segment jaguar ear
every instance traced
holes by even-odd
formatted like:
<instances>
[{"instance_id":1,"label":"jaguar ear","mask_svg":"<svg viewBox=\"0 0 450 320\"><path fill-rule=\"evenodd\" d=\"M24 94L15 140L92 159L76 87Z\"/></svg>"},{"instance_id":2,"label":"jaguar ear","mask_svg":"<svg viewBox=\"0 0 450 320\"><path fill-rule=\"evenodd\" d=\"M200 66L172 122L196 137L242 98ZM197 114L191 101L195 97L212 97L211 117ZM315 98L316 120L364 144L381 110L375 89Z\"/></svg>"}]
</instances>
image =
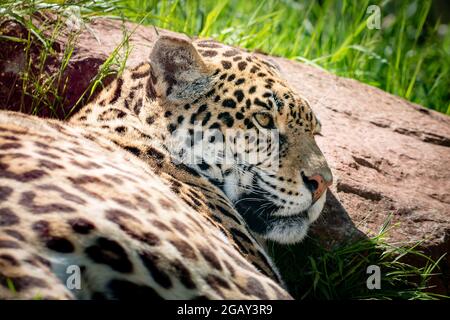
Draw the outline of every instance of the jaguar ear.
<instances>
[{"instance_id":1,"label":"jaguar ear","mask_svg":"<svg viewBox=\"0 0 450 320\"><path fill-rule=\"evenodd\" d=\"M281 68L279 64L272 58L268 57L265 58L265 59L267 62L269 66L270 67L274 70L279 73L281 73Z\"/></svg>"},{"instance_id":2,"label":"jaguar ear","mask_svg":"<svg viewBox=\"0 0 450 320\"><path fill-rule=\"evenodd\" d=\"M210 82L209 71L202 58L193 45L190 39L187 37L167 35L163 35L158 38L154 45L150 55L150 62L152 69L152 81L158 98L174 101L188 98L202 93L208 86Z\"/></svg>"}]
</instances>

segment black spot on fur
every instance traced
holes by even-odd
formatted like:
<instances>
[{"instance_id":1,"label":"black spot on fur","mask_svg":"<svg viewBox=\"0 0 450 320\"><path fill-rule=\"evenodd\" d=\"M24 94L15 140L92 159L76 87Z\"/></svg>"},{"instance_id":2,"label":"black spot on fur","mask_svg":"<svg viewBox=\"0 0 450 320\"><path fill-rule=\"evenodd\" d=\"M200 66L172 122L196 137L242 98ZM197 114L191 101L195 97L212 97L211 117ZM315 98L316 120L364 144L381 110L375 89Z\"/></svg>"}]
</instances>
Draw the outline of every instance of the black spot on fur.
<instances>
[{"instance_id":1,"label":"black spot on fur","mask_svg":"<svg viewBox=\"0 0 450 320\"><path fill-rule=\"evenodd\" d=\"M144 265L147 269L152 277L155 281L157 283L164 288L168 289L172 287L172 282L169 276L163 271L158 267L157 262L159 258L151 252L146 251L139 255Z\"/></svg>"},{"instance_id":2,"label":"black spot on fur","mask_svg":"<svg viewBox=\"0 0 450 320\"><path fill-rule=\"evenodd\" d=\"M171 231L171 229L164 223L160 221L156 220L152 220L151 223L157 228L161 231Z\"/></svg>"},{"instance_id":3,"label":"black spot on fur","mask_svg":"<svg viewBox=\"0 0 450 320\"><path fill-rule=\"evenodd\" d=\"M151 83L153 82L150 80L148 80L146 86L146 93L147 97L151 100L154 100L156 97L156 91L154 87L154 85L156 82Z\"/></svg>"},{"instance_id":4,"label":"black spot on fur","mask_svg":"<svg viewBox=\"0 0 450 320\"><path fill-rule=\"evenodd\" d=\"M211 166L207 163L203 161L199 164L198 163L198 167L202 170L204 171L210 169Z\"/></svg>"},{"instance_id":5,"label":"black spot on fur","mask_svg":"<svg viewBox=\"0 0 450 320\"><path fill-rule=\"evenodd\" d=\"M237 49L230 49L232 50L228 50L223 53L223 56L227 57L231 57L236 55L240 53Z\"/></svg>"},{"instance_id":6,"label":"black spot on fur","mask_svg":"<svg viewBox=\"0 0 450 320\"><path fill-rule=\"evenodd\" d=\"M261 69L257 68L259 67L253 66L250 70L251 73L255 73Z\"/></svg>"},{"instance_id":7,"label":"black spot on fur","mask_svg":"<svg viewBox=\"0 0 450 320\"><path fill-rule=\"evenodd\" d=\"M40 160L39 161L39 166L42 168L50 169L51 170L64 169L64 166L58 164L52 161L42 159Z\"/></svg>"},{"instance_id":8,"label":"black spot on fur","mask_svg":"<svg viewBox=\"0 0 450 320\"><path fill-rule=\"evenodd\" d=\"M232 127L234 123L234 120L232 116L227 112L223 112L218 115L218 119L222 121L228 128Z\"/></svg>"},{"instance_id":9,"label":"black spot on fur","mask_svg":"<svg viewBox=\"0 0 450 320\"><path fill-rule=\"evenodd\" d=\"M175 164L176 167L181 170L185 171L190 174L197 177L200 177L200 174L198 172L191 168L187 166L186 165L181 163L182 164Z\"/></svg>"},{"instance_id":10,"label":"black spot on fur","mask_svg":"<svg viewBox=\"0 0 450 320\"><path fill-rule=\"evenodd\" d=\"M1 240L0 238L0 248L17 249L21 248L20 247L19 243L15 242L16 241L6 240Z\"/></svg>"},{"instance_id":11,"label":"black spot on fur","mask_svg":"<svg viewBox=\"0 0 450 320\"><path fill-rule=\"evenodd\" d=\"M28 171L19 174L6 170L9 166L5 164L1 163L0 164L0 178L4 178L9 179L16 180L20 182L28 182L39 179L47 175L48 174L44 170L36 169Z\"/></svg>"},{"instance_id":12,"label":"black spot on fur","mask_svg":"<svg viewBox=\"0 0 450 320\"><path fill-rule=\"evenodd\" d=\"M91 231L95 229L95 227L93 223L83 218L76 218L68 220L68 223L76 233L83 234L89 234Z\"/></svg>"},{"instance_id":13,"label":"black spot on fur","mask_svg":"<svg viewBox=\"0 0 450 320\"><path fill-rule=\"evenodd\" d=\"M120 134L122 134L126 132L127 128L124 126L119 126L115 128L115 131Z\"/></svg>"},{"instance_id":14,"label":"black spot on fur","mask_svg":"<svg viewBox=\"0 0 450 320\"><path fill-rule=\"evenodd\" d=\"M261 299L265 300L269 299L262 284L256 279L252 277L249 277L248 276L246 289L247 289L249 293Z\"/></svg>"},{"instance_id":15,"label":"black spot on fur","mask_svg":"<svg viewBox=\"0 0 450 320\"><path fill-rule=\"evenodd\" d=\"M39 214L43 214L55 212L66 212L64 213L74 212L75 210L74 208L62 203L53 203L45 205L40 205L34 202L36 197L36 193L32 191L27 191L22 193L18 203L32 212L32 213Z\"/></svg>"},{"instance_id":16,"label":"black spot on fur","mask_svg":"<svg viewBox=\"0 0 450 320\"><path fill-rule=\"evenodd\" d=\"M231 62L223 60L222 62L221 60L222 65L224 69L230 69L232 65Z\"/></svg>"},{"instance_id":17,"label":"black spot on fur","mask_svg":"<svg viewBox=\"0 0 450 320\"><path fill-rule=\"evenodd\" d=\"M11 237L15 238L15 239L20 241L24 241L26 240L24 236L19 232L17 230L5 229L7 230L3 230L3 232Z\"/></svg>"},{"instance_id":18,"label":"black spot on fur","mask_svg":"<svg viewBox=\"0 0 450 320\"><path fill-rule=\"evenodd\" d=\"M244 116L241 112L237 112L236 115L236 119L241 120L245 117Z\"/></svg>"},{"instance_id":19,"label":"black spot on fur","mask_svg":"<svg viewBox=\"0 0 450 320\"><path fill-rule=\"evenodd\" d=\"M130 209L136 210L137 208L132 202L126 199L118 197L111 197L111 201L112 200L116 203L122 206L123 207Z\"/></svg>"},{"instance_id":20,"label":"black spot on fur","mask_svg":"<svg viewBox=\"0 0 450 320\"><path fill-rule=\"evenodd\" d=\"M195 289L196 287L195 283L193 281L191 273L180 261L177 260L173 262L172 261L171 265L178 277L180 281L186 288L191 289Z\"/></svg>"},{"instance_id":21,"label":"black spot on fur","mask_svg":"<svg viewBox=\"0 0 450 320\"><path fill-rule=\"evenodd\" d=\"M6 262L12 266L18 266L19 264L19 262L12 256L8 254L0 254L0 260Z\"/></svg>"},{"instance_id":22,"label":"black spot on fur","mask_svg":"<svg viewBox=\"0 0 450 320\"><path fill-rule=\"evenodd\" d=\"M171 224L175 227L176 230L180 232L180 233L185 235L190 230L189 226L188 226L184 223L178 219L174 218L171 220Z\"/></svg>"},{"instance_id":23,"label":"black spot on fur","mask_svg":"<svg viewBox=\"0 0 450 320\"><path fill-rule=\"evenodd\" d=\"M202 41L197 44L199 47L216 48L220 48L221 46L221 45L217 43L211 42L211 40L204 40L206 41Z\"/></svg>"},{"instance_id":24,"label":"black spot on fur","mask_svg":"<svg viewBox=\"0 0 450 320\"><path fill-rule=\"evenodd\" d=\"M244 121L244 125L245 124L247 129L250 129L254 127L253 122L251 122L247 117Z\"/></svg>"},{"instance_id":25,"label":"black spot on fur","mask_svg":"<svg viewBox=\"0 0 450 320\"><path fill-rule=\"evenodd\" d=\"M124 149L132 153L137 156L140 156L141 154L141 153L140 149L139 149L135 147L129 146L125 146Z\"/></svg>"},{"instance_id":26,"label":"black spot on fur","mask_svg":"<svg viewBox=\"0 0 450 320\"><path fill-rule=\"evenodd\" d=\"M164 154L153 147L149 147L147 151L147 155L152 158L158 161L158 162L162 162L165 158Z\"/></svg>"},{"instance_id":27,"label":"black spot on fur","mask_svg":"<svg viewBox=\"0 0 450 320\"><path fill-rule=\"evenodd\" d=\"M203 118L202 121L201 125L203 126L207 124L209 121L211 117L211 112L207 112Z\"/></svg>"},{"instance_id":28,"label":"black spot on fur","mask_svg":"<svg viewBox=\"0 0 450 320\"><path fill-rule=\"evenodd\" d=\"M146 210L147 212L151 213L155 213L155 209L154 205L145 198L138 194L134 195L134 198L135 196L137 206L142 208Z\"/></svg>"},{"instance_id":29,"label":"black spot on fur","mask_svg":"<svg viewBox=\"0 0 450 320\"><path fill-rule=\"evenodd\" d=\"M147 70L140 71L136 71L131 74L131 78L134 79L140 79L145 77L149 75L150 73L150 69L145 69Z\"/></svg>"},{"instance_id":30,"label":"black spot on fur","mask_svg":"<svg viewBox=\"0 0 450 320\"><path fill-rule=\"evenodd\" d=\"M226 296L222 293L221 288L225 288L229 289L230 287L228 283L226 281L219 277L214 275L209 275L206 279L206 281L211 288L218 294L220 295L223 300L225 297Z\"/></svg>"},{"instance_id":31,"label":"black spot on fur","mask_svg":"<svg viewBox=\"0 0 450 320\"><path fill-rule=\"evenodd\" d=\"M212 124L209 128L210 129L220 129L221 127L222 126L218 123L216 122Z\"/></svg>"},{"instance_id":32,"label":"black spot on fur","mask_svg":"<svg viewBox=\"0 0 450 320\"><path fill-rule=\"evenodd\" d=\"M22 144L18 143L5 143L0 145L0 150L4 150L17 149L22 147Z\"/></svg>"},{"instance_id":33,"label":"black spot on fur","mask_svg":"<svg viewBox=\"0 0 450 320\"><path fill-rule=\"evenodd\" d=\"M109 209L105 211L107 219L117 223L118 220L123 218L124 219L133 220L131 221L139 222L139 220L137 218L130 214L122 210L116 209Z\"/></svg>"},{"instance_id":34,"label":"black spot on fur","mask_svg":"<svg viewBox=\"0 0 450 320\"><path fill-rule=\"evenodd\" d=\"M270 108L266 103L262 101L257 98L255 98L254 102L255 104L260 106L266 109L270 110Z\"/></svg>"},{"instance_id":35,"label":"black spot on fur","mask_svg":"<svg viewBox=\"0 0 450 320\"><path fill-rule=\"evenodd\" d=\"M19 139L17 137L5 135L1 135L3 136L1 138L5 140L14 141L19 141Z\"/></svg>"},{"instance_id":36,"label":"black spot on fur","mask_svg":"<svg viewBox=\"0 0 450 320\"><path fill-rule=\"evenodd\" d=\"M222 269L222 266L219 260L216 255L210 248L206 247L200 247L199 250L204 259L205 259L210 266L219 271L223 270Z\"/></svg>"},{"instance_id":37,"label":"black spot on fur","mask_svg":"<svg viewBox=\"0 0 450 320\"><path fill-rule=\"evenodd\" d=\"M137 99L135 104L133 108L134 113L137 115L139 114L141 109L143 105L143 100L144 99L140 98L138 99Z\"/></svg>"},{"instance_id":38,"label":"black spot on fur","mask_svg":"<svg viewBox=\"0 0 450 320\"><path fill-rule=\"evenodd\" d=\"M167 130L170 131L168 132L172 134L177 128L177 125L172 123L168 125L167 128Z\"/></svg>"},{"instance_id":39,"label":"black spot on fur","mask_svg":"<svg viewBox=\"0 0 450 320\"><path fill-rule=\"evenodd\" d=\"M204 50L206 51L202 51L201 54L206 57L213 57L217 55L217 51L213 50Z\"/></svg>"},{"instance_id":40,"label":"black spot on fur","mask_svg":"<svg viewBox=\"0 0 450 320\"><path fill-rule=\"evenodd\" d=\"M180 193L180 189L182 186L182 184L178 181L174 179L170 179L171 187L172 190L177 193Z\"/></svg>"},{"instance_id":41,"label":"black spot on fur","mask_svg":"<svg viewBox=\"0 0 450 320\"><path fill-rule=\"evenodd\" d=\"M13 225L18 224L20 220L18 216L11 210L8 208L1 208L0 211L0 227L3 226L9 226Z\"/></svg>"},{"instance_id":42,"label":"black spot on fur","mask_svg":"<svg viewBox=\"0 0 450 320\"><path fill-rule=\"evenodd\" d=\"M8 289L9 288L9 284L11 281L13 285L16 292L20 292L31 288L46 288L48 287L47 283L43 280L35 277L29 276L7 276L0 272L0 285Z\"/></svg>"},{"instance_id":43,"label":"black spot on fur","mask_svg":"<svg viewBox=\"0 0 450 320\"><path fill-rule=\"evenodd\" d=\"M62 237L51 236L46 242L46 246L50 249L57 252L64 253L69 253L73 252L75 248L74 247L72 243L68 240Z\"/></svg>"},{"instance_id":44,"label":"black spot on fur","mask_svg":"<svg viewBox=\"0 0 450 320\"><path fill-rule=\"evenodd\" d=\"M247 64L245 61L241 61L238 63L238 67L240 71L242 71L246 68Z\"/></svg>"},{"instance_id":45,"label":"black spot on fur","mask_svg":"<svg viewBox=\"0 0 450 320\"><path fill-rule=\"evenodd\" d=\"M208 275L207 281L210 285L213 284L214 284L215 287L219 287L223 288L230 289L230 287L229 283L222 278L219 277L214 275L210 275L209 277Z\"/></svg>"},{"instance_id":46,"label":"black spot on fur","mask_svg":"<svg viewBox=\"0 0 450 320\"><path fill-rule=\"evenodd\" d=\"M156 246L160 244L160 240L158 236L149 231L142 231L140 228L131 226L127 220L131 220L139 223L139 221L133 216L121 210L106 210L106 217L113 222L119 226L119 228L131 237L139 241L151 246Z\"/></svg>"},{"instance_id":47,"label":"black spot on fur","mask_svg":"<svg viewBox=\"0 0 450 320\"><path fill-rule=\"evenodd\" d=\"M116 102L119 98L122 92L123 80L122 78L118 78L117 81L116 88L115 88L113 96L109 103L112 104Z\"/></svg>"},{"instance_id":48,"label":"black spot on fur","mask_svg":"<svg viewBox=\"0 0 450 320\"><path fill-rule=\"evenodd\" d=\"M230 98L226 99L222 102L222 105L227 108L235 108L236 106L236 102L232 99L228 99Z\"/></svg>"},{"instance_id":49,"label":"black spot on fur","mask_svg":"<svg viewBox=\"0 0 450 320\"><path fill-rule=\"evenodd\" d=\"M240 238L246 242L250 244L252 243L251 239L246 235L240 231L234 228L231 228L230 230L231 234L236 236Z\"/></svg>"},{"instance_id":50,"label":"black spot on fur","mask_svg":"<svg viewBox=\"0 0 450 320\"><path fill-rule=\"evenodd\" d=\"M215 89L213 89L209 91L205 94L205 98L209 98L214 95L215 91Z\"/></svg>"},{"instance_id":51,"label":"black spot on fur","mask_svg":"<svg viewBox=\"0 0 450 320\"><path fill-rule=\"evenodd\" d=\"M39 220L32 225L32 229L36 232L40 240L44 242L47 247L52 250L63 253L70 253L74 251L74 247L72 243L68 240L62 237L56 236L51 235L50 225L47 221Z\"/></svg>"},{"instance_id":52,"label":"black spot on fur","mask_svg":"<svg viewBox=\"0 0 450 320\"><path fill-rule=\"evenodd\" d=\"M235 275L235 270L233 266L226 260L224 260L224 265L225 263L226 268L230 273L233 278Z\"/></svg>"},{"instance_id":53,"label":"black spot on fur","mask_svg":"<svg viewBox=\"0 0 450 320\"><path fill-rule=\"evenodd\" d=\"M203 113L203 112L207 110L207 104L202 104L197 110L196 112L191 115L190 123L193 124L197 121L199 115Z\"/></svg>"},{"instance_id":54,"label":"black spot on fur","mask_svg":"<svg viewBox=\"0 0 450 320\"><path fill-rule=\"evenodd\" d=\"M236 90L234 93L234 95L237 99L238 102L241 102L244 98L244 94L242 90Z\"/></svg>"},{"instance_id":55,"label":"black spot on fur","mask_svg":"<svg viewBox=\"0 0 450 320\"><path fill-rule=\"evenodd\" d=\"M110 266L114 270L123 273L129 273L133 271L133 266L128 257L125 251L122 246L115 241L103 237L97 238L96 244L86 248L85 252L89 258L95 262L100 264L104 264Z\"/></svg>"},{"instance_id":56,"label":"black spot on fur","mask_svg":"<svg viewBox=\"0 0 450 320\"><path fill-rule=\"evenodd\" d=\"M154 70L150 70L150 78L153 84L157 84L158 80L153 71Z\"/></svg>"},{"instance_id":57,"label":"black spot on fur","mask_svg":"<svg viewBox=\"0 0 450 320\"><path fill-rule=\"evenodd\" d=\"M148 125L152 125L155 121L155 116L152 115L146 118L146 122Z\"/></svg>"},{"instance_id":58,"label":"black spot on fur","mask_svg":"<svg viewBox=\"0 0 450 320\"><path fill-rule=\"evenodd\" d=\"M170 242L180 253L184 258L192 260L196 260L198 259L195 253L195 249L187 242L181 239L177 239L173 240L170 240Z\"/></svg>"},{"instance_id":59,"label":"black spot on fur","mask_svg":"<svg viewBox=\"0 0 450 320\"><path fill-rule=\"evenodd\" d=\"M242 224L234 214L229 211L225 208L219 205L216 205L216 208L224 215L233 220L238 224L240 225Z\"/></svg>"}]
</instances>

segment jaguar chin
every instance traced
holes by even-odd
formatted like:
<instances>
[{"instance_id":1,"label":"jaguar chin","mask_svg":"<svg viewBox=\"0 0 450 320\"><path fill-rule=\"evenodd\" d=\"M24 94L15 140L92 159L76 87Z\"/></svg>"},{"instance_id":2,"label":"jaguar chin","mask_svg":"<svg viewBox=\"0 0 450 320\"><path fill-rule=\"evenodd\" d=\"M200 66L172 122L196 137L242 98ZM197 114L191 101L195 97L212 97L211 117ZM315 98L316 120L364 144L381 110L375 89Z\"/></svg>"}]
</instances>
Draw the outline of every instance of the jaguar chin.
<instances>
[{"instance_id":1,"label":"jaguar chin","mask_svg":"<svg viewBox=\"0 0 450 320\"><path fill-rule=\"evenodd\" d=\"M317 220L324 206L326 197L326 189L320 197L305 210L288 215L284 214L285 210L262 196L254 193L245 195L241 200L236 201L235 205L238 210L246 221L251 231L263 238L269 240L284 244L292 244L297 243L303 240L307 234L309 228L312 223Z\"/></svg>"}]
</instances>

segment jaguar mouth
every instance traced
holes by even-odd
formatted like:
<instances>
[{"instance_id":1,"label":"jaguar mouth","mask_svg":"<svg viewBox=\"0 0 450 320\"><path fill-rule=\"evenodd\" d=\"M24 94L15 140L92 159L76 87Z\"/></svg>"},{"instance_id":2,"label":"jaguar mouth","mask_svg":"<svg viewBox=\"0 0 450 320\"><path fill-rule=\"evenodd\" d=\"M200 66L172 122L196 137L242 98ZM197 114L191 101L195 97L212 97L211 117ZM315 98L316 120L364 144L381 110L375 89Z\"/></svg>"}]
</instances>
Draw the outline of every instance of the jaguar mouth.
<instances>
[{"instance_id":1,"label":"jaguar mouth","mask_svg":"<svg viewBox=\"0 0 450 320\"><path fill-rule=\"evenodd\" d=\"M301 231L309 226L308 211L302 211L293 215L283 216L273 214L283 209L282 207L275 204L258 192L246 193L240 200L235 202L235 206L237 210L245 220L251 231L266 238L269 238L279 242L283 242L274 238L281 238L274 235L277 234L281 235L283 234Z\"/></svg>"}]
</instances>

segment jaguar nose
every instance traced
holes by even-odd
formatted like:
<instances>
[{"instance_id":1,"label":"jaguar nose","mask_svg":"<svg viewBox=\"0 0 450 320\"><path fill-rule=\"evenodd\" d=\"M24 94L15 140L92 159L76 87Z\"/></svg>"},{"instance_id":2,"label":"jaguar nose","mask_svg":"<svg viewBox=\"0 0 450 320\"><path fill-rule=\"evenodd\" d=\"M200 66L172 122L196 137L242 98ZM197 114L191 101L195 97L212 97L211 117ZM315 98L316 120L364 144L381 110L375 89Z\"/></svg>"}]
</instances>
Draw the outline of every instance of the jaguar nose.
<instances>
[{"instance_id":1,"label":"jaguar nose","mask_svg":"<svg viewBox=\"0 0 450 320\"><path fill-rule=\"evenodd\" d=\"M313 199L313 203L317 201L323 194L332 183L332 178L328 179L326 179L320 174L315 174L309 177L308 177L303 174L302 175L303 181L309 190L311 191Z\"/></svg>"}]
</instances>

